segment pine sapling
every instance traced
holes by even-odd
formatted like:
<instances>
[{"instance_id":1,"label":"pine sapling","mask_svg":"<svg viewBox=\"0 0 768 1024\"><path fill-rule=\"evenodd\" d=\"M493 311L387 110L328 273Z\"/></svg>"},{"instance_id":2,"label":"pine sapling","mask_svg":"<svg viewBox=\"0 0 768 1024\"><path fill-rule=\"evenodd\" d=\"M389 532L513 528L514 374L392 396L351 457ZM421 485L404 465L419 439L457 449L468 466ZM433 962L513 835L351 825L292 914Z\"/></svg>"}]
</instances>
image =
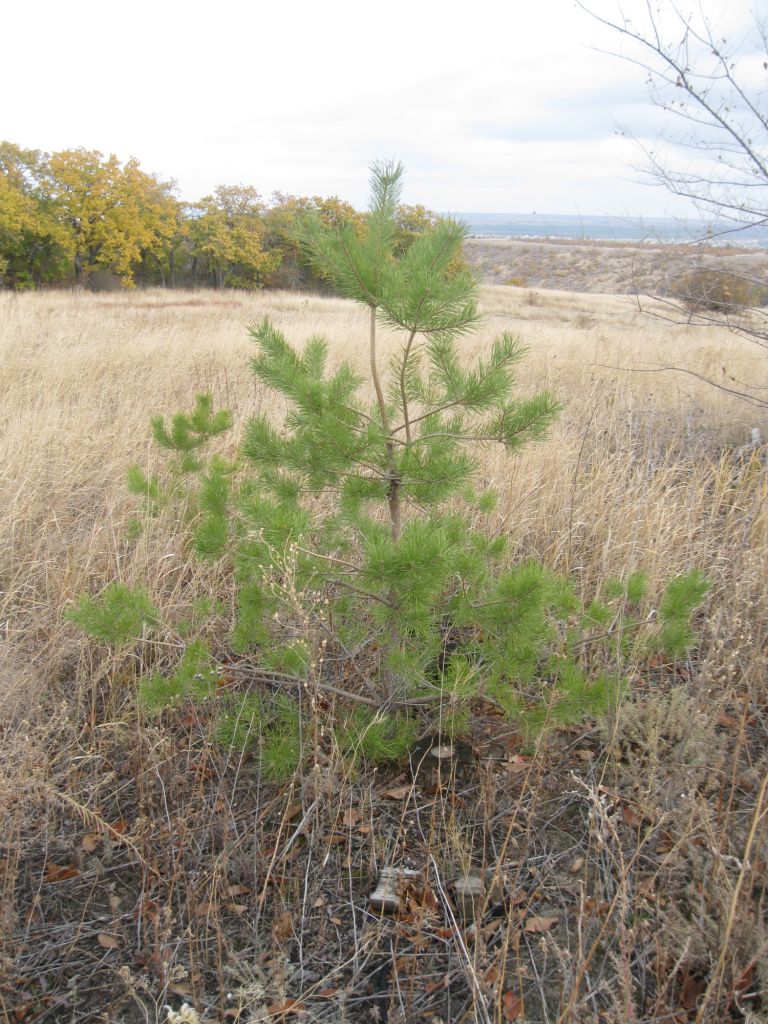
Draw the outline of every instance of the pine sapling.
<instances>
[{"instance_id":1,"label":"pine sapling","mask_svg":"<svg viewBox=\"0 0 768 1024\"><path fill-rule=\"evenodd\" d=\"M237 613L227 640L236 653L227 671L264 691L221 700L220 739L258 750L262 770L271 778L292 771L308 756L304 715L323 701L337 701L335 716L312 734L311 750L330 739L350 758L371 762L399 756L429 722L449 733L466 728L474 701L484 700L531 730L605 712L621 693L624 663L654 642L682 651L693 641L688 622L706 587L699 577L673 585L656 621L642 617L646 580L636 573L584 605L571 583L534 561L516 563L506 554L506 535L473 523L494 510L495 493L475 491L483 449L499 444L511 455L546 436L560 405L548 391L520 398L515 375L525 351L517 338L505 332L474 362L463 357L459 341L479 324L475 282L460 259L465 227L447 218L432 223L404 249L396 227L403 170L395 164L373 166L371 205L363 227L342 221L331 226L318 219L305 222L301 244L318 274L367 310L367 377L345 362L329 371L326 339L312 336L300 351L266 318L249 328L256 350L250 366L261 386L282 398L288 410L280 426L262 412L247 421L236 463L209 453L212 440L231 425L227 412L214 413L209 396L199 396L192 412L153 420L154 440L171 455L169 485L132 469L131 483L151 511L177 494L193 519L192 543L199 555L230 567L236 587ZM214 694L215 653L193 639L175 672L145 678L139 697L152 710L189 696ZM379 326L399 333L401 342L389 360L380 351Z\"/></svg>"}]
</instances>

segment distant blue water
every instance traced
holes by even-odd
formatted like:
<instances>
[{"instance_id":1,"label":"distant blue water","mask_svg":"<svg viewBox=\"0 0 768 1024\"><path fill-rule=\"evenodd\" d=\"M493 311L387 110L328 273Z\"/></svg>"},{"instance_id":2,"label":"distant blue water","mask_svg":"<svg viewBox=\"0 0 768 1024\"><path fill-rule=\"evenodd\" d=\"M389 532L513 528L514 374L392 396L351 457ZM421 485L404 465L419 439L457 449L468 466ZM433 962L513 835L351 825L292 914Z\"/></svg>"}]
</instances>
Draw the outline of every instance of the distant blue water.
<instances>
[{"instance_id":1,"label":"distant blue water","mask_svg":"<svg viewBox=\"0 0 768 1024\"><path fill-rule=\"evenodd\" d=\"M635 218L614 216L488 213L459 212L451 215L467 224L471 235L478 236L606 240L688 242L711 237L715 243L754 247L768 246L768 227L762 227L733 231L733 226L702 221L654 218Z\"/></svg>"}]
</instances>

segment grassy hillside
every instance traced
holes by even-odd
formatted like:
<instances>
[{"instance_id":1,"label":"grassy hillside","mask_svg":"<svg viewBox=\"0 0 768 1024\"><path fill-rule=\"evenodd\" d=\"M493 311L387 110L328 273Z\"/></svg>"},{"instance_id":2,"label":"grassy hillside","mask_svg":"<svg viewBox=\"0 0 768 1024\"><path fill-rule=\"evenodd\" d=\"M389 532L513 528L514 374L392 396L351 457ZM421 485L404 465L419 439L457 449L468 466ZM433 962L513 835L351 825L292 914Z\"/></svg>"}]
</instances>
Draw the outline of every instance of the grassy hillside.
<instances>
[{"instance_id":1,"label":"grassy hillside","mask_svg":"<svg viewBox=\"0 0 768 1024\"><path fill-rule=\"evenodd\" d=\"M551 239L470 238L465 243L464 251L467 259L485 283L491 285L513 285L531 288L566 289L579 292L624 294L687 295L694 291L692 276L705 269L719 275L727 286L753 287L761 297L757 299L744 299L745 304L764 305L768 266L764 249L740 247L736 245L678 244L651 241L639 242Z\"/></svg>"},{"instance_id":2,"label":"grassy hillside","mask_svg":"<svg viewBox=\"0 0 768 1024\"><path fill-rule=\"evenodd\" d=\"M116 579L144 586L175 621L190 615L201 592L222 602L210 633L224 637L232 588L225 567L191 561L180 525L163 515L137 536L130 525L138 506L124 484L128 464L156 462L147 424L152 413L173 413L205 389L241 423L270 400L253 384L245 326L266 313L293 339L327 335L334 359L365 363L366 314L349 302L285 293L0 294L3 499L0 514L0 660L4 769L0 775L0 1019L7 1021L165 1021L167 1005L191 1004L202 1020L425 1021L740 1021L766 1019L766 895L766 808L768 487L764 451L738 452L757 423L753 410L688 375L650 371L674 363L719 380L764 378L765 355L724 331L700 332L639 315L629 298L490 287L482 290L487 326L465 344L476 352L501 330L516 330L529 347L520 390L551 387L567 405L550 441L512 461L489 454L483 471L502 496L491 527L509 532L515 557L533 556L574 577L585 597L608 577L644 568L657 597L661 581L697 566L712 582L696 654L682 663L653 665L636 678L619 716L527 746L482 708L455 779L427 785L404 766L369 778L354 774L324 740L318 706L317 771L283 786L263 786L248 759L217 747L202 704L147 721L135 707L136 676L151 650L110 656L61 617L69 602ZM394 918L372 914L367 901L382 867L393 863L419 871ZM472 864L486 871L486 901L475 925L462 921L451 882ZM168 630L160 644L182 648L182 633Z\"/></svg>"}]
</instances>

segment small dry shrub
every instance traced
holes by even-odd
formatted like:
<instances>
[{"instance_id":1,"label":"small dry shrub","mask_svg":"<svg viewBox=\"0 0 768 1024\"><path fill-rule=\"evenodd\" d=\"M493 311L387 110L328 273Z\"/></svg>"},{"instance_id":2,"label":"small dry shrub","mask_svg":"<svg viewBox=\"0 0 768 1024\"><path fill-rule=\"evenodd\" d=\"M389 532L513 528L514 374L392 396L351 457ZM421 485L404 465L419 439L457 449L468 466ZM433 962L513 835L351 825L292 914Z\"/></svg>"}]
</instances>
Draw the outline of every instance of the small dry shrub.
<instances>
[{"instance_id":1,"label":"small dry shrub","mask_svg":"<svg viewBox=\"0 0 768 1024\"><path fill-rule=\"evenodd\" d=\"M616 753L620 772L627 775L641 791L638 795L639 801L651 807L662 805L670 809L684 792L705 791L717 784L719 771L724 761L724 746L713 721L699 708L697 701L681 685L664 693L625 702L620 708L612 725L612 733L606 737L611 742Z\"/></svg>"},{"instance_id":2,"label":"small dry shrub","mask_svg":"<svg viewBox=\"0 0 768 1024\"><path fill-rule=\"evenodd\" d=\"M741 309L758 307L768 303L768 288L761 284L739 274L713 269L700 268L683 275L675 281L671 290L673 295L677 299L690 311L696 313L706 311L725 313L732 313Z\"/></svg>"},{"instance_id":3,"label":"small dry shrub","mask_svg":"<svg viewBox=\"0 0 768 1024\"><path fill-rule=\"evenodd\" d=\"M574 327L581 330L588 330L594 327L596 324L595 318L587 314L582 313L577 316L573 323Z\"/></svg>"}]
</instances>

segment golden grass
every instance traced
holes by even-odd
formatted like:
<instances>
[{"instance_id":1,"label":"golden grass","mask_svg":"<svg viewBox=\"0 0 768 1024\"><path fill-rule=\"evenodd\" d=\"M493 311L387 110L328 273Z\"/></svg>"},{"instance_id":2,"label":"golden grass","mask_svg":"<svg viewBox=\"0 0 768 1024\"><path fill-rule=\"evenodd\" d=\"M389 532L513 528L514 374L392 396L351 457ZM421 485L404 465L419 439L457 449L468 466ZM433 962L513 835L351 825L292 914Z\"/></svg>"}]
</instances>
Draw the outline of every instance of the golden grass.
<instances>
[{"instance_id":1,"label":"golden grass","mask_svg":"<svg viewBox=\"0 0 768 1024\"><path fill-rule=\"evenodd\" d=\"M227 592L227 578L214 568L191 565L175 524L162 522L130 541L129 524L138 504L125 487L125 468L134 461L149 469L157 462L148 427L150 415L187 408L198 391L212 391L216 405L232 408L237 426L226 444L234 446L240 425L271 399L253 383L245 325L267 314L295 342L321 332L331 343L331 361L347 360L366 369L367 315L350 302L290 293L186 293L157 291L103 296L58 292L0 296L0 454L3 482L0 528L0 680L6 731L7 770L0 788L0 819L6 838L6 865L24 863L24 794L43 792L49 764L64 750L91 756L78 730L124 730L134 686L119 675L124 671L62 620L64 606L83 590L96 591L113 579L145 585L163 608L185 607L196 588ZM765 354L722 330L697 331L641 316L630 298L488 287L481 291L487 319L482 330L463 344L467 355L482 351L502 329L519 333L530 351L519 372L522 393L549 386L567 406L549 441L511 461L492 451L483 460L482 476L501 491L495 526L508 530L513 551L573 575L587 596L608 576L645 568L655 586L678 572L698 567L713 581L693 697L715 718L735 695L764 714L768 612L764 600L768 544L768 507L765 465L734 456L754 425L768 433L751 408L684 374L645 372L655 364L676 364L721 381L723 365L737 380L765 380ZM169 750L170 740L141 731L137 758ZM725 901L731 938L743 874ZM751 845L759 845L757 817L747 816ZM94 692L106 682L106 703L97 705ZM16 883L7 876L4 890L11 901ZM719 986L727 953L719 949ZM384 353L398 339L382 334ZM722 849L731 842L720 821ZM749 770L765 771L753 758Z\"/></svg>"},{"instance_id":2,"label":"golden grass","mask_svg":"<svg viewBox=\"0 0 768 1024\"><path fill-rule=\"evenodd\" d=\"M349 302L287 293L236 294L147 292L100 296L57 293L0 296L3 501L0 534L3 579L2 620L26 658L33 654L46 683L77 641L59 624L62 605L83 589L97 588L114 577L136 582L148 573L165 586L182 570L181 551L126 546L126 527L135 505L124 485L126 467L135 461L150 467L155 459L148 428L149 416L187 407L196 391L211 390L217 404L232 408L238 425L269 398L256 390L247 365L251 350L245 325L267 314L296 342L320 332L331 341L332 361L345 358L365 369L365 314ZM545 292L541 305L531 306L517 289L486 288L481 296L489 317L482 331L464 343L467 353L480 352L501 329L518 332L531 350L521 369L521 391L548 386L564 399L566 410L548 443L511 462L499 453L489 454L484 471L502 490L501 512L517 545L565 569L577 568L590 579L645 563L652 573L670 573L691 564L710 565L723 550L723 530L739 529L730 520L723 524L710 480L694 476L687 457L705 449L716 460L718 446L742 443L755 421L752 410L683 375L614 371L605 366L645 369L649 364L676 363L719 379L721 365L741 379L755 380L759 352L724 333L699 333L639 316L628 298ZM765 518L758 515L747 531L758 538ZM750 549L738 548L740 561Z\"/></svg>"}]
</instances>

